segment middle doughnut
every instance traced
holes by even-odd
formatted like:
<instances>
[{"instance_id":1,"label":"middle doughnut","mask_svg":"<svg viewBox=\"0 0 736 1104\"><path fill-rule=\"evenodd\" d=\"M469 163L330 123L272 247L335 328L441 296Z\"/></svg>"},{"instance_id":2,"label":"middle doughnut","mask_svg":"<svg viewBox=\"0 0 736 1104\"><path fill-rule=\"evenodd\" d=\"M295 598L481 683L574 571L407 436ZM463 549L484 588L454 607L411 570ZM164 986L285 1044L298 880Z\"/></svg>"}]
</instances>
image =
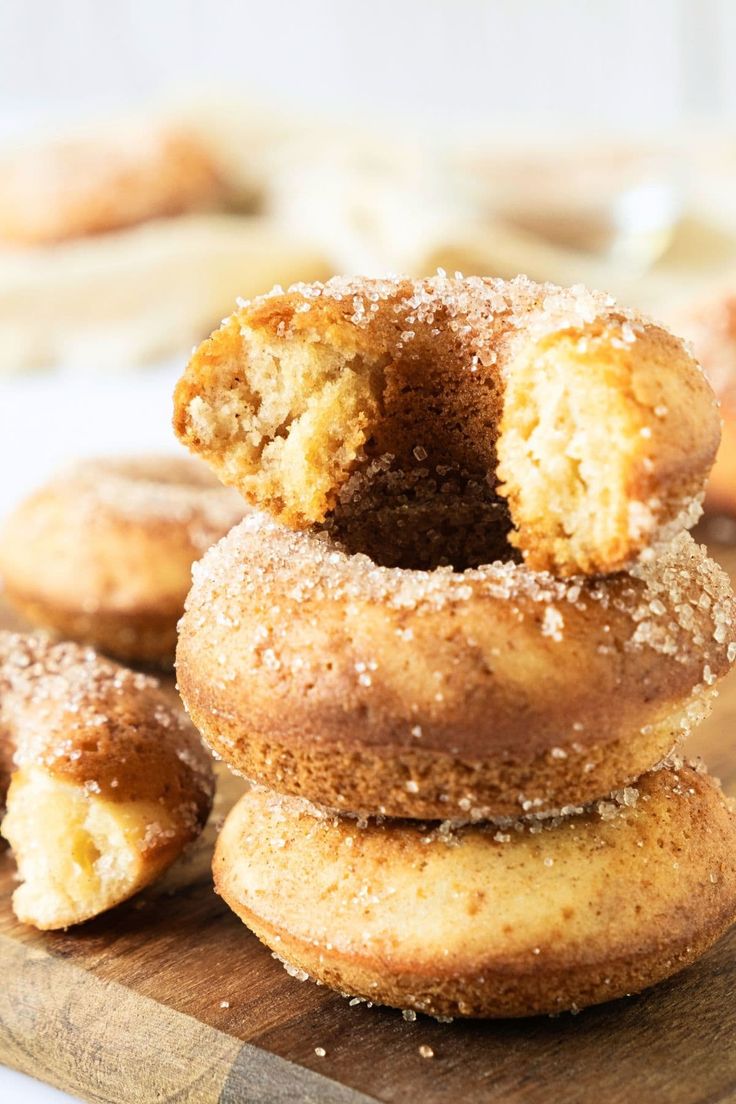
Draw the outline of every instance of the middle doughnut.
<instances>
[{"instance_id":1,"label":"middle doughnut","mask_svg":"<svg viewBox=\"0 0 736 1104\"><path fill-rule=\"evenodd\" d=\"M478 819L583 805L628 783L662 759L681 735L709 710L710 688L736 659L736 604L726 575L687 534L677 537L663 553L626 575L559 580L512 561L456 572L447 567L429 571L381 567L364 554L349 554L325 533L293 532L256 514L239 524L194 567L194 583L180 627L177 661L181 694L194 722L212 748L238 772L283 792L351 813L434 819Z\"/></svg>"}]
</instances>

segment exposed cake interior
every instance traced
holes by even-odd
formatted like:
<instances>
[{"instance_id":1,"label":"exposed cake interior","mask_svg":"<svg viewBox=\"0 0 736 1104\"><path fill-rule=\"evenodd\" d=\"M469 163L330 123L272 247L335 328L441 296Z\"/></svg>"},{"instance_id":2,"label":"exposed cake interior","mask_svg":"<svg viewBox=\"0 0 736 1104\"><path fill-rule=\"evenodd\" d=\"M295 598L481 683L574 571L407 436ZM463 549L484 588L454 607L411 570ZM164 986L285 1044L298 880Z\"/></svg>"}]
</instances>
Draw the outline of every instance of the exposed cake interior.
<instances>
[{"instance_id":1,"label":"exposed cake interior","mask_svg":"<svg viewBox=\"0 0 736 1104\"><path fill-rule=\"evenodd\" d=\"M140 888L145 841L140 827L147 822L139 803L117 804L104 800L84 788L56 778L39 768L26 768L14 774L7 796L7 808L1 831L12 847L17 864L20 883L13 896L14 911L21 921L43 929L54 929L81 922L125 899Z\"/></svg>"},{"instance_id":2,"label":"exposed cake interior","mask_svg":"<svg viewBox=\"0 0 736 1104\"><path fill-rule=\"evenodd\" d=\"M499 492L507 497L515 526L509 540L532 556L532 563L565 574L581 570L591 573L626 567L633 550L647 545L660 534L663 517L672 521L673 531L698 519L699 500L691 501L699 487L683 483L684 473L672 471L672 484L677 492L668 502L666 490L652 491L655 462L653 441L669 409L657 401L670 368L675 340L653 339L622 323L619 335L592 325L585 331L559 331L517 353L506 376L503 413L498 440ZM666 488L667 455L661 444L656 453L660 484ZM534 547L545 542L545 563L538 563ZM636 359L632 355L632 344L637 343Z\"/></svg>"},{"instance_id":3,"label":"exposed cake interior","mask_svg":"<svg viewBox=\"0 0 736 1104\"><path fill-rule=\"evenodd\" d=\"M503 433L499 442L500 474L514 517L524 536L525 548L532 544L537 534L552 543L556 561L586 562L590 545L606 550L607 556L614 559L625 557L630 530L650 524L654 520L642 503L638 512L631 512L630 464L632 447L626 444L639 432L639 424L632 426L632 412L627 399L619 396L604 372L590 370L589 346L594 345L598 364L604 363L607 350L593 338L586 339L586 358L579 355L576 335L558 335L516 360L506 385Z\"/></svg>"},{"instance_id":4,"label":"exposed cake interior","mask_svg":"<svg viewBox=\"0 0 736 1104\"><path fill-rule=\"evenodd\" d=\"M269 504L277 510L285 509L304 525L322 520L356 459L365 440L368 421L377 414L383 379L381 362L367 363L361 356L348 357L324 342L273 341L245 329L235 341L229 357L211 367L205 393L192 399L188 411L190 425L208 455L217 457L221 476L257 502Z\"/></svg>"},{"instance_id":5,"label":"exposed cake interior","mask_svg":"<svg viewBox=\"0 0 736 1104\"><path fill-rule=\"evenodd\" d=\"M509 555L509 543L522 551L532 567L563 575L623 569L671 523L680 528L684 503L699 492L713 442L693 413L707 401L699 373L683 368L683 346L664 331L611 313L570 326L539 318L524 331L508 312L459 322L452 302L432 301L432 322L404 331L405 300L383 305L374 328L357 325L330 306L320 312L305 298L266 299L229 320L195 355L195 365L180 384L176 424L181 437L251 501L297 529L324 524L354 552L364 550L386 565L425 568L448 562L458 570ZM669 432L674 425L692 437L692 448Z\"/></svg>"}]
</instances>

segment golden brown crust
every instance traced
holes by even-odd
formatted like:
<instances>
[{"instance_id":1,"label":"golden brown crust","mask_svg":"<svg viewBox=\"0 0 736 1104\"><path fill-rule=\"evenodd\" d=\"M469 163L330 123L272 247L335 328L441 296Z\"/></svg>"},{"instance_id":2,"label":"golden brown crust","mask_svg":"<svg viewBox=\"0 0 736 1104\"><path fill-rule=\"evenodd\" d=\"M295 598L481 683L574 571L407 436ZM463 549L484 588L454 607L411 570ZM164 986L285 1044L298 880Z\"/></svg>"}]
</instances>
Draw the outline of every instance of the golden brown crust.
<instances>
[{"instance_id":1,"label":"golden brown crust","mask_svg":"<svg viewBox=\"0 0 736 1104\"><path fill-rule=\"evenodd\" d=\"M386 463L397 480L403 479L405 508L412 509L418 483L463 498L468 488L483 490L489 508L505 495L517 530L509 535L533 568L562 574L610 572L626 566L654 541L692 522L685 509L701 492L717 447L719 431L715 400L696 362L673 336L597 293L517 281L438 276L424 281L339 279L262 297L242 306L195 352L175 392L174 428L185 445L205 458L224 480L288 525L303 528L325 520L348 497L358 501L376 465ZM531 394L525 378L552 347L552 367L572 394L581 394L580 378L599 388L594 412L576 411L584 425L566 425L572 452L545 431L546 446L567 459L563 467L543 464L542 506L529 509L514 452L529 449L531 465L538 463L522 400ZM615 508L597 508L596 476L570 460L584 435L596 439L583 445L599 467L613 466L616 475ZM582 522L563 504L567 495L585 501ZM608 530L598 534L595 523L608 511ZM295 477L294 452L305 471L303 480ZM609 424L601 426L601 408Z\"/></svg>"},{"instance_id":2,"label":"golden brown crust","mask_svg":"<svg viewBox=\"0 0 736 1104\"><path fill-rule=\"evenodd\" d=\"M255 735L247 723L236 737L232 727L223 725L219 715L204 721L201 701L191 713L213 751L241 775L286 794L308 799L333 810L357 814L428 819L441 817L477 821L490 816L518 815L522 809L543 810L578 807L610 791L613 786L623 787L666 757L710 706L697 702L639 730L599 743L586 744L579 742L545 751L528 751L522 746L515 752L471 759L418 747L360 746L348 739L295 738Z\"/></svg>"},{"instance_id":3,"label":"golden brown crust","mask_svg":"<svg viewBox=\"0 0 736 1104\"><path fill-rule=\"evenodd\" d=\"M79 463L25 500L7 520L0 535L0 570L8 600L34 624L55 631L60 637L87 642L121 659L164 666L171 665L176 643L176 626L191 581L191 564L242 517L245 507L237 495L216 483L204 467L185 457L149 457L121 459L93 459Z\"/></svg>"},{"instance_id":4,"label":"golden brown crust","mask_svg":"<svg viewBox=\"0 0 736 1104\"><path fill-rule=\"evenodd\" d=\"M472 827L451 834L434 826L390 822L364 827L347 818L324 817L296 802L260 790L247 793L228 817L218 842L213 865L216 888L235 912L299 977L310 976L340 990L373 1001L445 1016L521 1016L580 1008L640 990L678 971L699 956L736 919L736 823L717 785L696 769L660 770L641 779L636 788L583 814L536 827Z\"/></svg>"},{"instance_id":5,"label":"golden brown crust","mask_svg":"<svg viewBox=\"0 0 736 1104\"><path fill-rule=\"evenodd\" d=\"M224 183L209 151L197 135L179 127L153 123L142 123L54 142L6 154L0 164L0 240L20 246L42 245L123 228L152 219L223 206L226 196Z\"/></svg>"},{"instance_id":6,"label":"golden brown crust","mask_svg":"<svg viewBox=\"0 0 736 1104\"><path fill-rule=\"evenodd\" d=\"M664 757L677 737L707 710L708 689L736 660L736 608L727 577L686 534L679 536L667 552L631 576L560 581L517 564L501 563L463 573L379 568L364 556L348 556L324 535L292 532L260 516L250 516L197 564L180 631L177 662L179 689L192 718L212 748L236 769L269 785L341 809L399 816L453 817L473 809L480 815L514 814L524 802L547 808L582 803L620 786Z\"/></svg>"},{"instance_id":7,"label":"golden brown crust","mask_svg":"<svg viewBox=\"0 0 736 1104\"><path fill-rule=\"evenodd\" d=\"M178 824L176 835L150 836L150 850L181 848L198 834L209 813L213 790L212 764L195 731L172 706L154 678L124 668L75 643L53 643L45 637L1 632L0 637L0 723L5 756L10 751L13 771L37 766L52 776L90 791L113 803L138 802L160 803Z\"/></svg>"}]
</instances>

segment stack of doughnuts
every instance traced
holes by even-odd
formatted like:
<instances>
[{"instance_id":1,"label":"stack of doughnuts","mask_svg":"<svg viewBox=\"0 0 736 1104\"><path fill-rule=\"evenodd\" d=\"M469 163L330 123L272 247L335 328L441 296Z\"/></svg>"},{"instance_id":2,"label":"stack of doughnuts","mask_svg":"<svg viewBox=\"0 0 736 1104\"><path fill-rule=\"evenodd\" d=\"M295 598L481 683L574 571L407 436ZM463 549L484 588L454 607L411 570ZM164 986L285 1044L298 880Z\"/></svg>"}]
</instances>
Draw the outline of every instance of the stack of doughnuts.
<instances>
[{"instance_id":1,"label":"stack of doughnuts","mask_svg":"<svg viewBox=\"0 0 736 1104\"><path fill-rule=\"evenodd\" d=\"M698 365L675 336L599 294L518 280L446 277L338 280L277 291L241 306L194 354L175 394L175 429L182 440L257 507L196 565L176 650L179 687L190 716L216 755L254 783L227 817L213 858L217 892L292 972L366 1000L441 1016L517 1016L573 1009L636 991L673 973L701 954L736 919L736 819L717 782L678 754L681 740L710 710L715 684L736 660L736 603L726 576L689 535L720 437L716 400Z\"/></svg>"}]
</instances>

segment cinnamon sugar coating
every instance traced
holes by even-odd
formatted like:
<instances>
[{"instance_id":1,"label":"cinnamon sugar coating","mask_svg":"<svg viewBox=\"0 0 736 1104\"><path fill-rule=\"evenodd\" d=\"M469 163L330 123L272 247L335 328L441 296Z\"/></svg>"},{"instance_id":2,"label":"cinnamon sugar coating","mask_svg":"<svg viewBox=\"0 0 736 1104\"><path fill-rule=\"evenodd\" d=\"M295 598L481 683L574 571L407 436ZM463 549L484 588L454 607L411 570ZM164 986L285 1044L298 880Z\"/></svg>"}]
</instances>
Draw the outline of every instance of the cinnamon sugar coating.
<instances>
[{"instance_id":1,"label":"cinnamon sugar coating","mask_svg":"<svg viewBox=\"0 0 736 1104\"><path fill-rule=\"evenodd\" d=\"M684 333L689 337L720 402L720 411L723 422L721 442L715 464L710 474L707 487L706 506L713 511L736 515L736 297L732 280L728 289L719 292L691 309L678 320Z\"/></svg>"},{"instance_id":2,"label":"cinnamon sugar coating","mask_svg":"<svg viewBox=\"0 0 736 1104\"><path fill-rule=\"evenodd\" d=\"M180 627L177 663L179 690L194 722L215 752L240 772L278 790L352 812L435 818L512 815L521 808L544 809L581 804L623 785L654 765L710 708L711 688L736 659L736 607L726 574L685 533L631 575L560 580L508 560L456 573L449 568L424 571L380 567L365 555L348 553L327 534L296 532L252 514L207 554L194 570L194 582Z\"/></svg>"},{"instance_id":3,"label":"cinnamon sugar coating","mask_svg":"<svg viewBox=\"0 0 736 1104\"><path fill-rule=\"evenodd\" d=\"M247 792L229 815L218 842L213 865L216 888L229 905L296 977L313 979L363 999L441 1016L508 1017L573 1010L639 991L682 969L704 952L736 919L736 822L717 784L699 771L685 766L647 774L633 787L576 814L554 819L451 829L397 821L363 824L257 789Z\"/></svg>"},{"instance_id":4,"label":"cinnamon sugar coating","mask_svg":"<svg viewBox=\"0 0 736 1104\"><path fill-rule=\"evenodd\" d=\"M0 632L0 760L5 778L0 800L7 800L7 810L1 828L15 852L21 884L13 899L18 918L46 929L77 923L126 899L160 874L201 831L211 808L214 787L212 764L198 736L152 678L120 666L75 643L52 643L48 638Z\"/></svg>"},{"instance_id":5,"label":"cinnamon sugar coating","mask_svg":"<svg viewBox=\"0 0 736 1104\"><path fill-rule=\"evenodd\" d=\"M194 354L176 390L174 424L180 439L250 500L294 528L331 523L348 545L365 547L367 519L377 501L390 502L393 512L385 527L396 529L393 566L435 566L416 557L417 537L458 568L490 562L506 540L520 550L530 567L562 576L611 572L629 566L644 550L691 524L720 438L716 401L699 367L678 338L600 293L535 284L527 279L450 278L441 273L427 280L336 278L325 284L298 285L243 304ZM482 516L468 545L467 531L478 514Z\"/></svg>"},{"instance_id":6,"label":"cinnamon sugar coating","mask_svg":"<svg viewBox=\"0 0 736 1104\"><path fill-rule=\"evenodd\" d=\"M237 494L220 486L204 466L186 457L148 456L141 457L88 459L73 465L19 505L0 531L0 569L8 601L32 623L56 632L59 636L90 643L121 659L170 666L175 649L176 627L191 580L191 564L244 515L246 507Z\"/></svg>"}]
</instances>

